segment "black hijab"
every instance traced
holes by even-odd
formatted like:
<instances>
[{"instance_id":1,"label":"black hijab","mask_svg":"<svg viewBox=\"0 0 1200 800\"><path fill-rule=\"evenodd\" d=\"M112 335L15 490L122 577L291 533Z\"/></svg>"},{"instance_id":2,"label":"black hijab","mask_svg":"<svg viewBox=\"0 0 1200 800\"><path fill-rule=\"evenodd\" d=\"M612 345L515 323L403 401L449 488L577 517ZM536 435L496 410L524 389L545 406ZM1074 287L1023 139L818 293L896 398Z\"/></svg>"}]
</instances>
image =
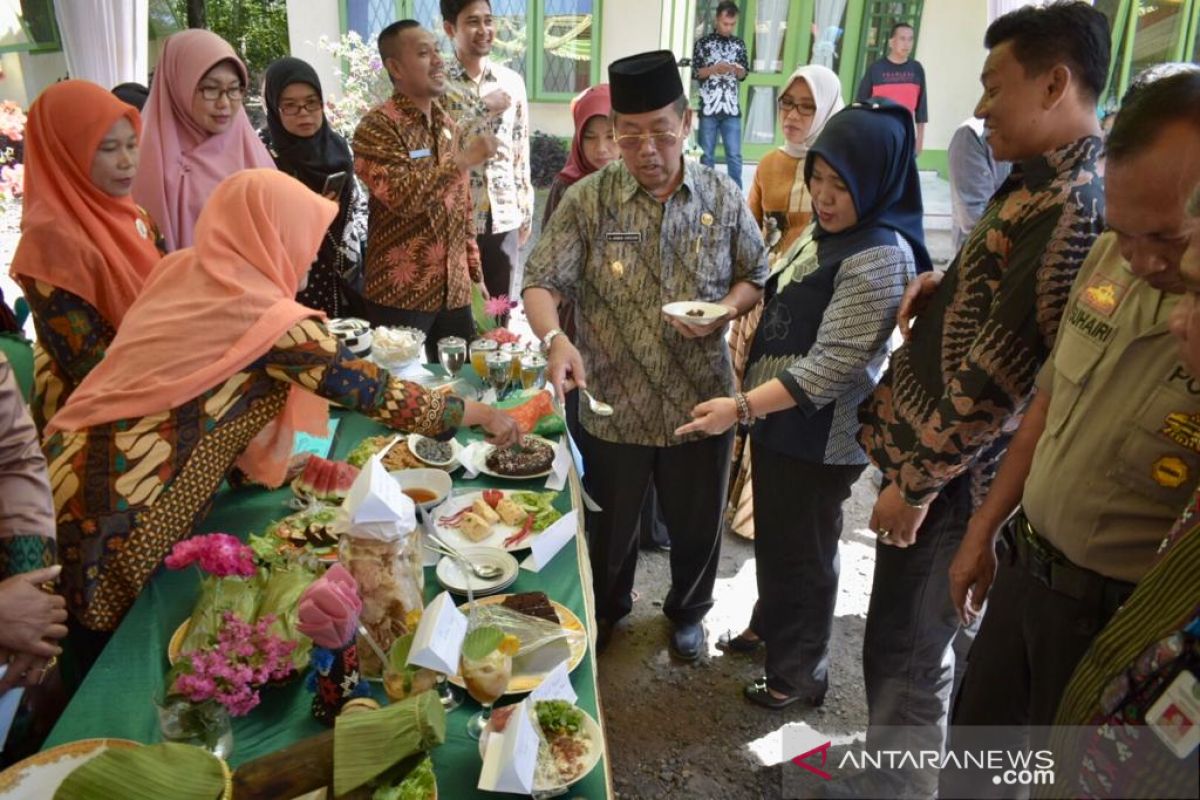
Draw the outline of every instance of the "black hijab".
<instances>
[{"instance_id":1,"label":"black hijab","mask_svg":"<svg viewBox=\"0 0 1200 800\"><path fill-rule=\"evenodd\" d=\"M279 169L295 177L314 191L320 192L328 176L340 172L352 173L353 167L351 152L344 138L331 129L327 119L323 119L322 126L313 136L305 138L295 136L284 129L279 110L279 97L287 87L295 83L303 83L311 86L324 104L323 92L316 71L305 61L290 57L284 57L271 63L266 70L264 96L272 154ZM342 195L348 194L351 181L347 180Z\"/></svg>"},{"instance_id":2,"label":"black hijab","mask_svg":"<svg viewBox=\"0 0 1200 800\"><path fill-rule=\"evenodd\" d=\"M933 265L924 243L922 198L915 158L915 133L911 114L905 108L885 99L876 99L851 105L831 117L808 153L804 172L806 184L811 182L815 156L820 156L836 171L851 193L858 218L855 226L837 233L824 232L817 219L814 237L818 244L818 262L824 264L841 260L871 247L886 244L893 230L908 240L914 254L918 273L930 270Z\"/></svg>"},{"instance_id":3,"label":"black hijab","mask_svg":"<svg viewBox=\"0 0 1200 800\"><path fill-rule=\"evenodd\" d=\"M111 90L114 95L127 104L133 106L141 113L148 99L149 93L148 87L135 82L128 82L117 85Z\"/></svg>"}]
</instances>

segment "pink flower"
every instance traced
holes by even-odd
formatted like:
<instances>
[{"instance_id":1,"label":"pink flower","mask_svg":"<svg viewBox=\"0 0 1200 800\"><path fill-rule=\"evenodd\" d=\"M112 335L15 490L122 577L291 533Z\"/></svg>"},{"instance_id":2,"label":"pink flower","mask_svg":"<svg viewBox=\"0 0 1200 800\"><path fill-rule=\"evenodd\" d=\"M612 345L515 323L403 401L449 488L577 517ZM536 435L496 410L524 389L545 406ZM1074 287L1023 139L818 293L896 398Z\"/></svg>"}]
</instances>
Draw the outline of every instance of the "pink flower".
<instances>
[{"instance_id":1,"label":"pink flower","mask_svg":"<svg viewBox=\"0 0 1200 800\"><path fill-rule=\"evenodd\" d=\"M507 313L518 305L516 302L510 300L507 294L500 295L491 297L484 301L484 309L487 314L494 317L499 317Z\"/></svg>"},{"instance_id":2,"label":"pink flower","mask_svg":"<svg viewBox=\"0 0 1200 800\"><path fill-rule=\"evenodd\" d=\"M234 536L221 532L188 538L175 544L171 553L163 560L167 567L176 570L185 568L195 562L201 570L218 577L237 576L251 578L256 572L253 551Z\"/></svg>"}]
</instances>

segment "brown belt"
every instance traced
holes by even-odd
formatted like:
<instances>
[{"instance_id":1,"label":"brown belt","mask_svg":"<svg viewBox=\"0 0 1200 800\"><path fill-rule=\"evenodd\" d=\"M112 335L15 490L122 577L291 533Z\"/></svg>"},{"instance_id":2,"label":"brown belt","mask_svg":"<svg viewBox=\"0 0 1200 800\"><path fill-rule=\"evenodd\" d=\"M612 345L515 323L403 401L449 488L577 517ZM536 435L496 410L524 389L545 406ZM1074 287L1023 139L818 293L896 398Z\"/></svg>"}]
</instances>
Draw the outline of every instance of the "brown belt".
<instances>
[{"instance_id":1,"label":"brown belt","mask_svg":"<svg viewBox=\"0 0 1200 800\"><path fill-rule=\"evenodd\" d=\"M1134 584L1110 578L1074 564L1052 544L1036 532L1021 509L1006 524L1005 537L1019 562L1033 577L1053 591L1100 610L1108 617L1115 612L1135 588Z\"/></svg>"}]
</instances>

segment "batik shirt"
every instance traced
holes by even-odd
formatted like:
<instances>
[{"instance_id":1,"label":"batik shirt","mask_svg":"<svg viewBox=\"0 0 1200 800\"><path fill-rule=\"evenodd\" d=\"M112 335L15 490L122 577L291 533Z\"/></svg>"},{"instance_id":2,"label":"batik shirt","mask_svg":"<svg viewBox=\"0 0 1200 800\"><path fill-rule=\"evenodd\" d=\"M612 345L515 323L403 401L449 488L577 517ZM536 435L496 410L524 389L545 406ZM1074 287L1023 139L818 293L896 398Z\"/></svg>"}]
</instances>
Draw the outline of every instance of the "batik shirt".
<instances>
[{"instance_id":1,"label":"batik shirt","mask_svg":"<svg viewBox=\"0 0 1200 800\"><path fill-rule=\"evenodd\" d=\"M974 501L980 502L1029 398L1037 373L1050 353L1074 278L1103 227L1103 183L1100 174L1101 139L1088 136L1018 166L991 201L916 323L910 340L894 353L888 374L860 411L860 440L873 462L900 487L909 503L928 502L947 482L969 470Z\"/></svg>"},{"instance_id":2,"label":"batik shirt","mask_svg":"<svg viewBox=\"0 0 1200 800\"><path fill-rule=\"evenodd\" d=\"M435 101L429 118L406 97L398 94L366 114L359 124L353 138L355 172L369 190L369 227L364 292L367 299L380 305L413 311L432 312L469 306L472 283L482 281L467 179L454 161L455 124Z\"/></svg>"},{"instance_id":3,"label":"batik shirt","mask_svg":"<svg viewBox=\"0 0 1200 800\"><path fill-rule=\"evenodd\" d=\"M485 59L479 82L472 80L458 61L447 66L449 90L443 101L446 109L461 126L463 138L486 129L500 140L497 153L481 167L471 171L470 184L477 233L500 233L532 226L534 199L530 165L530 123L528 102L523 78L511 69ZM511 105L498 117L488 116L481 98L499 90L506 92L512 99Z\"/></svg>"},{"instance_id":4,"label":"batik shirt","mask_svg":"<svg viewBox=\"0 0 1200 800\"><path fill-rule=\"evenodd\" d=\"M723 62L736 64L748 73L749 67L746 44L737 36L723 37L714 32L707 35L695 42L691 67L693 71ZM701 114L706 116L719 115L740 116L738 77L730 74L714 74L700 82Z\"/></svg>"},{"instance_id":5,"label":"batik shirt","mask_svg":"<svg viewBox=\"0 0 1200 800\"><path fill-rule=\"evenodd\" d=\"M356 358L319 322L311 318L296 324L267 353L221 384L171 410L74 431L55 431L45 443L58 526L63 592L72 615L92 629L113 630L155 568L176 541L192 532L209 507L214 494L244 448L282 409L290 387L296 385L399 430L436 435L461 424L463 402L397 379L371 363Z\"/></svg>"},{"instance_id":6,"label":"batik shirt","mask_svg":"<svg viewBox=\"0 0 1200 800\"><path fill-rule=\"evenodd\" d=\"M525 288L547 288L577 303L577 341L586 366L588 387L595 396L614 405L615 415L600 418L581 404L581 423L590 434L611 442L652 446L671 446L690 439L675 436L674 430L691 419L690 410L699 402L733 392L733 375L728 345L721 334L687 340L663 319L661 306L679 300L719 301L740 281L762 286L767 276L766 251L757 224L736 185L722 174L690 162L685 163L682 184L664 204L645 191L619 160L569 188L526 264Z\"/></svg>"}]
</instances>

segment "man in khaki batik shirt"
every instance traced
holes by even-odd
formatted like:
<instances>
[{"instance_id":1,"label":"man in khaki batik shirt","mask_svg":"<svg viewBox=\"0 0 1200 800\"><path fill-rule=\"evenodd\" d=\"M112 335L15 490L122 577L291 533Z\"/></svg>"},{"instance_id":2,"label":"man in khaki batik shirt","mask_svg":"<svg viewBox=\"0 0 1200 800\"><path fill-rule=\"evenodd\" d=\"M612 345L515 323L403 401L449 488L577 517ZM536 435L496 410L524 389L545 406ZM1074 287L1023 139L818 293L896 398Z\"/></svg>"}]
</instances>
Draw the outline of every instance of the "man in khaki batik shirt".
<instances>
[{"instance_id":1,"label":"man in khaki batik shirt","mask_svg":"<svg viewBox=\"0 0 1200 800\"><path fill-rule=\"evenodd\" d=\"M1200 382L1189 372L1168 329L1168 316L1184 291L1179 262L1200 220L1186 209L1200 176L1200 70L1196 68L1138 85L1127 94L1107 144L1106 193L1108 231L1098 239L1074 283L1052 355L1039 374L1036 393L983 504L973 517L950 570L952 598L964 618L978 615L986 595L989 607L975 642L953 717L954 725L1051 725L1063 690L1080 656L1153 562L1158 547L1200 480ZM995 538L1019 500L1021 507L1005 528L1013 562L996 564ZM943 772L942 794L955 797L975 793Z\"/></svg>"},{"instance_id":2,"label":"man in khaki batik shirt","mask_svg":"<svg viewBox=\"0 0 1200 800\"><path fill-rule=\"evenodd\" d=\"M579 403L586 488L603 510L589 517L588 530L598 624L598 650L607 643L613 624L629 613L638 552L637 521L647 489L653 482L671 540L672 583L662 608L673 624L671 651L681 659L697 659L705 643L702 619L710 608L719 554L719 535L733 435L677 438L673 431L689 420L692 407L709 397L730 394L734 385L730 356L723 334L728 320L748 312L758 302L767 273L766 252L759 230L734 182L710 168L684 162L681 155L691 120L674 56L666 50L624 58L609 66L615 133L623 157L569 189L528 261L523 295L530 324L549 350L548 374L557 391L583 386L615 408L615 415L601 418ZM687 324L662 316L664 303L702 299L728 307L726 315L706 325ZM560 328L556 304L564 297L577 303L577 342L568 341Z\"/></svg>"}]
</instances>

